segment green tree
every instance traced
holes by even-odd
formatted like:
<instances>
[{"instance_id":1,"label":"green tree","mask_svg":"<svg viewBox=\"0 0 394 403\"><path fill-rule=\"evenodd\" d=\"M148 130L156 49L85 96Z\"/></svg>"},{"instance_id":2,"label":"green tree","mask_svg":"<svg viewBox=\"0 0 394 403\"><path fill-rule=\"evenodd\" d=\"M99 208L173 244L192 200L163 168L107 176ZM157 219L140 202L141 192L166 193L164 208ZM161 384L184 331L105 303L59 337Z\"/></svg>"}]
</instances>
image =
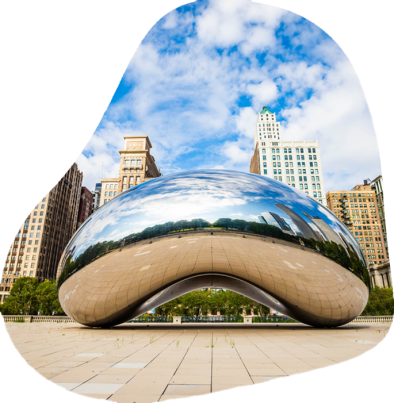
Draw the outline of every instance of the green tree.
<instances>
[{"instance_id":1,"label":"green tree","mask_svg":"<svg viewBox=\"0 0 394 403\"><path fill-rule=\"evenodd\" d=\"M18 315L31 315L37 313L37 300L36 289L38 285L38 281L37 278L29 277L21 277L16 280L10 292L10 294L3 304L1 311L3 314Z\"/></svg>"},{"instance_id":2,"label":"green tree","mask_svg":"<svg viewBox=\"0 0 394 403\"><path fill-rule=\"evenodd\" d=\"M38 285L36 289L36 293L38 306L38 310L44 315L50 315L54 312L58 314L62 314L64 313L60 305L57 294L57 289L55 281L46 280Z\"/></svg>"},{"instance_id":3,"label":"green tree","mask_svg":"<svg viewBox=\"0 0 394 403\"><path fill-rule=\"evenodd\" d=\"M394 309L393 288L381 288L376 285L370 293L368 302L364 310L361 315L364 316L373 316L394 315Z\"/></svg>"}]
</instances>

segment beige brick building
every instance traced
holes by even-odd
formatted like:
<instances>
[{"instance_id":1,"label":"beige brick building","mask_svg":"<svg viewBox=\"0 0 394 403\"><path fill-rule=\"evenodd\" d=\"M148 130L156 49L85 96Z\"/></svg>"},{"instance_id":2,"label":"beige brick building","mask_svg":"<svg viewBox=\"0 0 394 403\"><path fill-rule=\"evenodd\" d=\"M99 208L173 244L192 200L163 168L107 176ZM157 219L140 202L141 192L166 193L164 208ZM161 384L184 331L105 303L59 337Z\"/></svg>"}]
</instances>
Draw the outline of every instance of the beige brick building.
<instances>
[{"instance_id":1,"label":"beige brick building","mask_svg":"<svg viewBox=\"0 0 394 403\"><path fill-rule=\"evenodd\" d=\"M82 174L75 163L73 165L53 189L43 197L27 217L17 233L8 253L4 266L0 287L0 303L4 302L17 278L24 276L37 277L41 282L45 279L54 280L56 276L57 266L63 251L77 227L77 218L81 192Z\"/></svg>"},{"instance_id":2,"label":"beige brick building","mask_svg":"<svg viewBox=\"0 0 394 403\"><path fill-rule=\"evenodd\" d=\"M365 183L362 185L358 185L349 191L330 191L326 194L327 202L327 206L347 227L353 235L360 246L369 266L382 263L388 260L384 241L383 230L379 212L376 194L369 184Z\"/></svg>"},{"instance_id":3,"label":"beige brick building","mask_svg":"<svg viewBox=\"0 0 394 403\"><path fill-rule=\"evenodd\" d=\"M101 181L102 185L100 201L100 207L108 202L114 197L123 191L151 179L161 176L160 172L156 165L154 157L149 153L152 147L148 135L142 136L124 136L124 149L119 151L120 155L119 178L103 178Z\"/></svg>"}]
</instances>

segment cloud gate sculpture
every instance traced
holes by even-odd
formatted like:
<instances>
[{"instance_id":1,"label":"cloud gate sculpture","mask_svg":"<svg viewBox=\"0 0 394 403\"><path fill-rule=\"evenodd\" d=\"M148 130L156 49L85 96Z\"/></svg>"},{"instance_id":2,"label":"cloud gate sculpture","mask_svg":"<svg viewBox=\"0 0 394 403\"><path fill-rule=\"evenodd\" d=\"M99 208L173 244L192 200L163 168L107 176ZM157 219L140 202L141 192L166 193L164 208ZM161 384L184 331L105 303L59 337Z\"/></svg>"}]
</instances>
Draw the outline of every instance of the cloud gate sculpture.
<instances>
[{"instance_id":1,"label":"cloud gate sculpture","mask_svg":"<svg viewBox=\"0 0 394 403\"><path fill-rule=\"evenodd\" d=\"M65 312L80 324L95 327L106 327L120 324L190 291L207 287L228 289L237 292L306 324L319 327L332 327L348 323L362 312L368 300L369 278L365 260L357 243L345 226L326 208L304 193L280 182L258 175L222 170L199 170L165 176L147 182L125 191L97 211L78 229L63 253L57 272L59 300Z\"/></svg>"}]
</instances>

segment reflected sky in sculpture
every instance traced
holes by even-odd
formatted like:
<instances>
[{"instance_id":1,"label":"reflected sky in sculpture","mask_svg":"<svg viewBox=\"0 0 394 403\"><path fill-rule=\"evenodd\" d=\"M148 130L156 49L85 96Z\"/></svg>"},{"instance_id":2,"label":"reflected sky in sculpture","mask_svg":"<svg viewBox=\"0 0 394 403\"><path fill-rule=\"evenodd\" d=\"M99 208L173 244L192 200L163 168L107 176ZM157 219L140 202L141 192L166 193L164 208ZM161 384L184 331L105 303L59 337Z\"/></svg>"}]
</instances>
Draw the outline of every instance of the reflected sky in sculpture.
<instances>
[{"instance_id":1,"label":"reflected sky in sculpture","mask_svg":"<svg viewBox=\"0 0 394 403\"><path fill-rule=\"evenodd\" d=\"M295 222L299 216L317 235L317 240L326 238L321 232L321 226L317 227L310 217L322 219L336 233L342 236L361 260L365 261L354 238L342 223L326 208L304 193L278 181L257 175L224 170L198 170L165 176L139 185L122 193L110 202L99 209L78 231L68 245L67 250L72 250L73 261L90 246L105 241L118 241L131 234L140 232L149 227L173 221L188 220L200 218L212 223L221 218L226 218L257 222L263 213L270 212L284 219L297 236L299 227ZM297 216L295 220L286 213L286 208L292 210Z\"/></svg>"}]
</instances>

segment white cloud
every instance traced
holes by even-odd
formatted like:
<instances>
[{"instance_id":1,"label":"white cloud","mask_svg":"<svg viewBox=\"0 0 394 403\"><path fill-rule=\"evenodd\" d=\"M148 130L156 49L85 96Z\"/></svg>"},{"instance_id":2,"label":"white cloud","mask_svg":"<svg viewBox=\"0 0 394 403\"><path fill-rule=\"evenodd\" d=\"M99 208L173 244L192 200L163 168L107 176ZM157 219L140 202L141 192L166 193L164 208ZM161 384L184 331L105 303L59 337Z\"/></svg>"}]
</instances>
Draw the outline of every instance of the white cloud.
<instances>
[{"instance_id":1,"label":"white cloud","mask_svg":"<svg viewBox=\"0 0 394 403\"><path fill-rule=\"evenodd\" d=\"M174 29L177 25L178 23L177 12L171 12L165 17L164 21L163 25L162 25L164 29Z\"/></svg>"},{"instance_id":2,"label":"white cloud","mask_svg":"<svg viewBox=\"0 0 394 403\"><path fill-rule=\"evenodd\" d=\"M110 106L102 123L78 161L90 186L94 185L104 163L107 175L117 176L119 156L124 134L148 134L154 147L153 153L159 166L164 174L192 168L224 167L248 172L254 149L253 139L257 114L263 105L283 108L277 116L283 120L283 139L319 139L327 188L351 186L365 177L377 175L380 169L379 158L373 127L360 85L350 64L338 46L319 29L296 15L274 7L265 6L246 0L216 0L200 5L196 17L190 12L173 11L154 27L136 53L125 74L123 82L130 87L125 96ZM281 35L287 35L293 49L282 43ZM241 96L248 99L244 106L237 106Z\"/></svg>"}]
</instances>

